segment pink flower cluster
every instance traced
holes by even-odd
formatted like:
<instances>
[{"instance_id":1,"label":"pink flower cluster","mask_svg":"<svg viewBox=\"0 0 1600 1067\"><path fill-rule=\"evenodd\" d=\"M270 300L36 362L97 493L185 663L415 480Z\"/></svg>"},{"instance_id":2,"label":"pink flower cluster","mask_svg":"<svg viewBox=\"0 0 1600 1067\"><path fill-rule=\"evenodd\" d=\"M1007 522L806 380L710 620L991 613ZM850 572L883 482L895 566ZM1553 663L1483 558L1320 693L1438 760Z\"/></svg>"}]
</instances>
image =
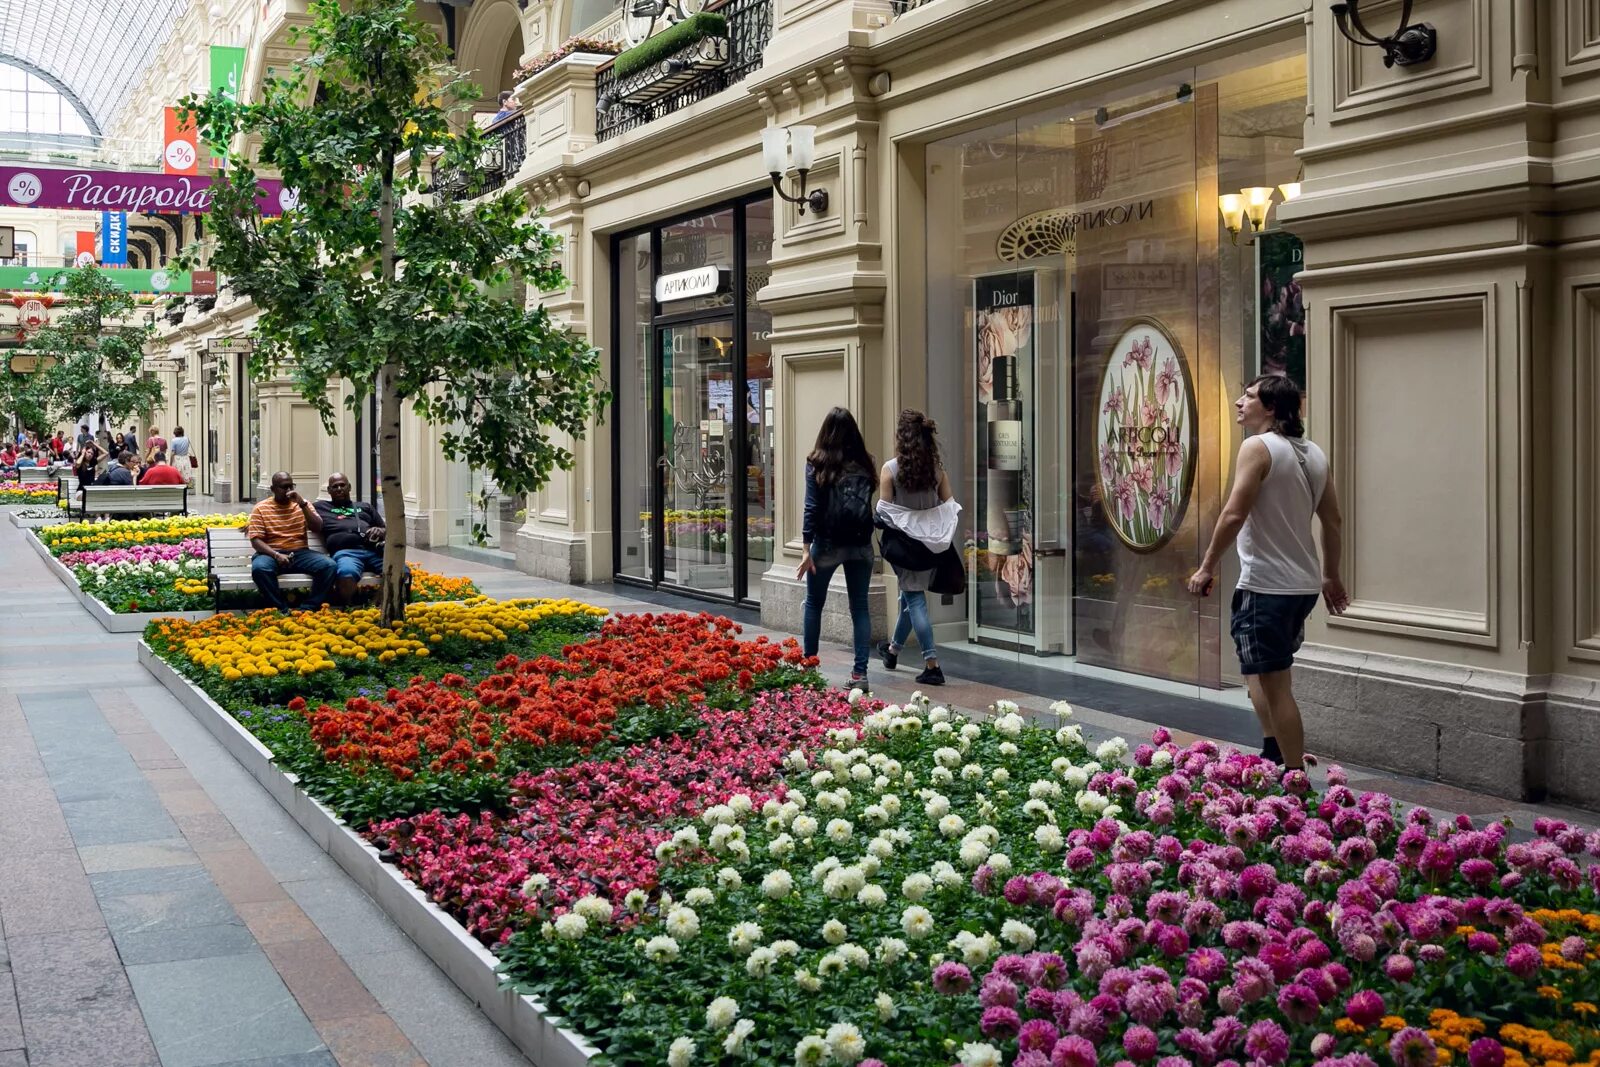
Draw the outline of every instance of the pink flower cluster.
<instances>
[{"instance_id":1,"label":"pink flower cluster","mask_svg":"<svg viewBox=\"0 0 1600 1067\"><path fill-rule=\"evenodd\" d=\"M395 865L488 945L504 940L540 908L560 907L591 891L619 902L631 888L653 888L657 877L656 846L671 835L667 828L742 790L758 805L780 790L783 757L796 746L818 740L827 730L851 723L852 710L841 694L798 689L762 695L749 709L704 711L699 734L661 739L625 750L612 760L596 760L515 777L510 788L514 815L450 815L440 811L374 825L368 836ZM549 876L549 886L540 899L531 901L520 888L535 872Z\"/></svg>"},{"instance_id":2,"label":"pink flower cluster","mask_svg":"<svg viewBox=\"0 0 1600 1067\"><path fill-rule=\"evenodd\" d=\"M207 546L205 538L190 538L176 544L144 544L132 547L76 551L63 554L59 561L67 567L104 565L114 563L137 563L207 558Z\"/></svg>"},{"instance_id":3,"label":"pink flower cluster","mask_svg":"<svg viewBox=\"0 0 1600 1067\"><path fill-rule=\"evenodd\" d=\"M1161 828L1153 813L1194 815L1221 840L1181 839L1142 828L1125 831L1109 818L1067 834L1066 866L1074 873L1071 885L1044 871L1000 881L985 864L971 880L976 893L1003 897L1046 942L1062 944L1056 922L1069 928L1070 950L1003 955L981 979L960 963L942 962L931 971L931 986L942 995L979 997L981 1034L998 1045L1015 1044L1014 1067L1089 1067L1100 1064L1105 1045L1120 1045L1118 1067L1155 1063L1157 1067L1283 1066L1291 1060L1292 1035L1332 1025L1339 1015L1370 1029L1389 1011L1382 993L1369 986L1398 990L1461 958L1460 926L1475 929L1465 940L1468 953L1525 989L1546 972L1539 946L1552 936L1513 900L1476 891L1508 893L1526 882L1537 891L1578 889L1585 881L1580 854L1600 855L1600 834L1541 819L1536 840L1507 847L1502 824L1477 830L1466 815L1436 826L1426 809L1415 809L1397 826L1391 797L1353 792L1337 767L1323 797L1302 797L1294 774L1285 795L1255 757L1224 756L1202 741L1182 751L1166 743L1173 769L1135 799L1135 808ZM1324 1031L1310 1043L1317 1067L1359 1067L1374 1061ZM1397 1064L1432 1063L1433 1041L1422 1029L1408 1028L1395 1034L1390 1053ZM1121 772L1103 772L1089 786L1104 793L1122 791ZM1589 948L1582 937L1560 942L1564 957L1581 961ZM1270 843L1273 862L1252 862L1249 854ZM1589 865L1587 879L1600 894L1600 865ZM1161 1055L1170 1040L1181 1054ZM1142 745L1134 762L1150 764ZM1475 1064L1491 1056L1486 1044Z\"/></svg>"}]
</instances>

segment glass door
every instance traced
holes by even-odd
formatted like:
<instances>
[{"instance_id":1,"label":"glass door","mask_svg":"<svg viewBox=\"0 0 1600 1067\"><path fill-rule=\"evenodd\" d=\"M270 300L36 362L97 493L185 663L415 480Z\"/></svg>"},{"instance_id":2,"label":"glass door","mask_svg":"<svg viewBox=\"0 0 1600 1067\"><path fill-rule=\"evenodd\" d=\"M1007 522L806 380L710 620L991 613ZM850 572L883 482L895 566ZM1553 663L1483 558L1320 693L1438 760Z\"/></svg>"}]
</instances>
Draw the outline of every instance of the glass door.
<instances>
[{"instance_id":1,"label":"glass door","mask_svg":"<svg viewBox=\"0 0 1600 1067\"><path fill-rule=\"evenodd\" d=\"M661 580L701 593L732 599L741 593L736 587L730 532L740 503L741 426L745 417L745 399L735 395L734 334L731 317L711 321L660 328L656 331L662 372L662 447L659 461L663 524Z\"/></svg>"}]
</instances>

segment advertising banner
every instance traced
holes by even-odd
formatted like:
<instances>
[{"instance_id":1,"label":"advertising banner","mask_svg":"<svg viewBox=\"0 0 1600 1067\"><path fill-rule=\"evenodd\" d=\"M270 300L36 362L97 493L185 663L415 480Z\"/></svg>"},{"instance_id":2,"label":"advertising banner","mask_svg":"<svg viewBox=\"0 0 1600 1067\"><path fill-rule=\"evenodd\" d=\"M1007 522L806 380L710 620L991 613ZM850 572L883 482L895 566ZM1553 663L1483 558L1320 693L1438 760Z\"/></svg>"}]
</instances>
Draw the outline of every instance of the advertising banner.
<instances>
[{"instance_id":1,"label":"advertising banner","mask_svg":"<svg viewBox=\"0 0 1600 1067\"><path fill-rule=\"evenodd\" d=\"M0 166L0 206L109 211L136 213L202 213L210 210L212 180L207 177L187 177L140 172ZM293 204L293 197L277 180L261 180L258 201L264 216L277 216Z\"/></svg>"},{"instance_id":2,"label":"advertising banner","mask_svg":"<svg viewBox=\"0 0 1600 1067\"><path fill-rule=\"evenodd\" d=\"M166 107L164 111L163 165L164 173L171 175L194 175L198 173L198 152L195 127L191 118L185 122L174 107Z\"/></svg>"},{"instance_id":3,"label":"advertising banner","mask_svg":"<svg viewBox=\"0 0 1600 1067\"><path fill-rule=\"evenodd\" d=\"M977 625L1024 634L1034 633L1033 600L1033 391L1035 365L1035 276L1027 270L974 278L974 350L976 361L977 488L982 518L977 534L974 582Z\"/></svg>"},{"instance_id":4,"label":"advertising banner","mask_svg":"<svg viewBox=\"0 0 1600 1067\"><path fill-rule=\"evenodd\" d=\"M231 99L237 100L241 91L246 51L243 47L212 45L210 49L210 89L215 94L222 94ZM226 145L207 143L214 166L226 159Z\"/></svg>"},{"instance_id":5,"label":"advertising banner","mask_svg":"<svg viewBox=\"0 0 1600 1067\"><path fill-rule=\"evenodd\" d=\"M101 244L100 257L103 264L109 266L126 266L128 262L127 237L127 213L119 211L107 211L101 213Z\"/></svg>"},{"instance_id":6,"label":"advertising banner","mask_svg":"<svg viewBox=\"0 0 1600 1067\"><path fill-rule=\"evenodd\" d=\"M1258 374L1284 374L1304 391L1306 387L1306 314L1301 289L1294 276L1304 268L1302 242L1294 233L1269 231L1257 235L1255 240L1258 276Z\"/></svg>"},{"instance_id":7,"label":"advertising banner","mask_svg":"<svg viewBox=\"0 0 1600 1067\"><path fill-rule=\"evenodd\" d=\"M193 279L189 272L161 269L152 270L121 269L103 272L116 286L128 292L143 293L190 293L193 289ZM75 268L44 268L21 266L0 266L0 291L62 291Z\"/></svg>"},{"instance_id":8,"label":"advertising banner","mask_svg":"<svg viewBox=\"0 0 1600 1067\"><path fill-rule=\"evenodd\" d=\"M92 231L75 231L75 266L86 266L96 262L97 244L96 234Z\"/></svg>"}]
</instances>

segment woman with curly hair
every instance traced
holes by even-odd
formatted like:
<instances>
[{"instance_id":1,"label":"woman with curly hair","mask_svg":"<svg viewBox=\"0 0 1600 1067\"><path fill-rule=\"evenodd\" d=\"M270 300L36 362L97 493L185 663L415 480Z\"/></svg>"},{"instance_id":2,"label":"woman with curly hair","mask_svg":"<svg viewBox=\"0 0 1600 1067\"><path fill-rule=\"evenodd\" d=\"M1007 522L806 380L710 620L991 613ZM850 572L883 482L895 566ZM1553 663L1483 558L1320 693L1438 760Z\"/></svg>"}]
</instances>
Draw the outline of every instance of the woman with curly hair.
<instances>
[{"instance_id":1,"label":"woman with curly hair","mask_svg":"<svg viewBox=\"0 0 1600 1067\"><path fill-rule=\"evenodd\" d=\"M948 476L940 461L936 422L918 410L905 409L897 422L895 456L883 465L879 478L878 520L886 527L885 539L898 536L920 543L931 558L950 547L960 509L954 500ZM899 615L891 640L879 645L878 652L886 668L895 669L899 652L912 631L916 632L925 668L915 679L921 685L943 685L945 680L938 658L925 596L935 576L935 568L910 567L891 561L899 583Z\"/></svg>"}]
</instances>

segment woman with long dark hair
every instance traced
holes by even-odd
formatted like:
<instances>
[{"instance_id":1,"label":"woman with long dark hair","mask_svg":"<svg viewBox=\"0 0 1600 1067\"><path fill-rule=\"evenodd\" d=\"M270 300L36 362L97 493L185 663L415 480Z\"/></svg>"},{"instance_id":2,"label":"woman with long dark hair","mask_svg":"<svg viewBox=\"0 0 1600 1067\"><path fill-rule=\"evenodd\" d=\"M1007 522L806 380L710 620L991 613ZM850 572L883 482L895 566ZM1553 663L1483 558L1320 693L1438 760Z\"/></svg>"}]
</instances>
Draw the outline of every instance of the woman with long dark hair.
<instances>
[{"instance_id":1,"label":"woman with long dark hair","mask_svg":"<svg viewBox=\"0 0 1600 1067\"><path fill-rule=\"evenodd\" d=\"M950 481L940 462L936 423L917 409L903 409L897 423L895 456L885 463L879 475L878 518L888 529L915 540L935 554L948 548L953 538L960 507L953 501ZM925 596L935 577L936 569L907 567L892 563L899 585L899 616L891 640L880 645L879 653L887 669L896 669L898 653L912 632L916 633L925 668L915 679L919 684L942 685L945 680L939 663Z\"/></svg>"},{"instance_id":2,"label":"woman with long dark hair","mask_svg":"<svg viewBox=\"0 0 1600 1067\"><path fill-rule=\"evenodd\" d=\"M850 685L865 686L871 634L868 594L874 554L871 542L873 478L876 464L851 413L843 407L833 407L824 419L806 465L802 537L805 549L795 577L805 577L806 589L803 611L803 650L806 656L816 656L820 639L821 619L829 582L835 570L843 568L853 630L854 662Z\"/></svg>"}]
</instances>

